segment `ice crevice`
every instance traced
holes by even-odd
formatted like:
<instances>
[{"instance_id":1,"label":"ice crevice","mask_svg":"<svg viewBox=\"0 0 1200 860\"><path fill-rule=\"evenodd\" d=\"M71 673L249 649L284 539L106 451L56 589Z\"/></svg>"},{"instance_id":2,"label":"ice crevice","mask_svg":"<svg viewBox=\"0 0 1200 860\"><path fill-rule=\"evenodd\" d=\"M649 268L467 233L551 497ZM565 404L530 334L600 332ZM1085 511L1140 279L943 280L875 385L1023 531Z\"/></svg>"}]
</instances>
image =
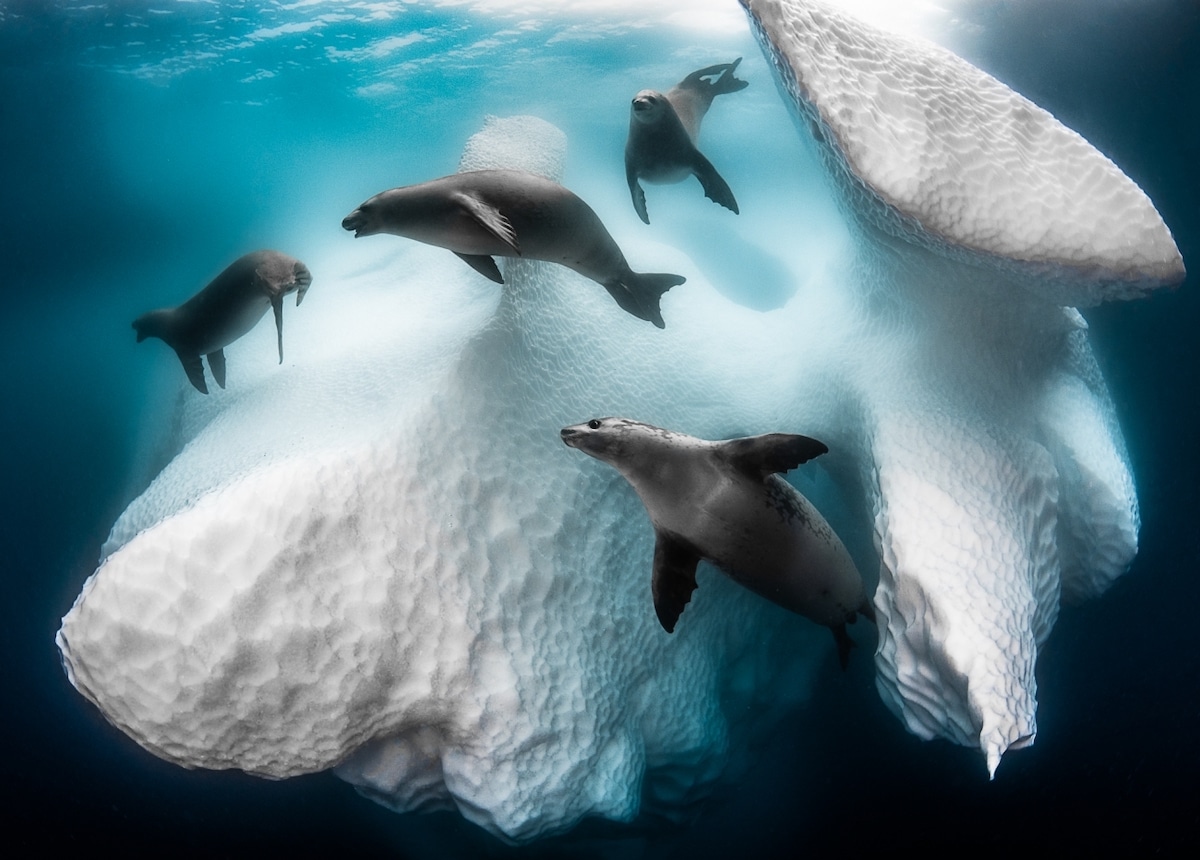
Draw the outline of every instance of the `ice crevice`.
<instances>
[{"instance_id":1,"label":"ice crevice","mask_svg":"<svg viewBox=\"0 0 1200 860\"><path fill-rule=\"evenodd\" d=\"M832 656L827 634L701 566L696 595L673 636L660 630L649 596L653 536L642 505L618 475L563 448L557 429L595 416L624 415L707 438L773 431L809 433L830 445L825 465L860 502L871 525L879 569L877 689L910 732L978 748L993 775L1005 753L1036 737L1035 661L1064 601L1095 597L1127 569L1137 549L1137 496L1116 417L1076 305L1138 296L1182 280L1182 260L1152 204L1113 164L1039 108L942 49L900 40L808 0L743 0L767 56L842 199L851 241L806 277L785 307L759 313L722 298L688 257L641 234L615 236L635 268L682 272L689 280L663 297L664 332L622 312L596 284L550 263L505 259L502 290L441 250L385 237L353 241L309 262L318 280L289 332L289 364L275 367L265 328L230 346L246 376L226 391L179 400L180 452L123 514L56 638L71 682L119 728L151 752L186 767L232 768L276 778L332 769L367 796L398 811L453 809L498 837L519 843L566 830L589 815L625 822L645 812L676 816L741 763L760 730L809 694L814 671ZM567 155L564 134L534 117L492 118L464 149L461 168L516 167L560 178Z\"/></svg>"}]
</instances>

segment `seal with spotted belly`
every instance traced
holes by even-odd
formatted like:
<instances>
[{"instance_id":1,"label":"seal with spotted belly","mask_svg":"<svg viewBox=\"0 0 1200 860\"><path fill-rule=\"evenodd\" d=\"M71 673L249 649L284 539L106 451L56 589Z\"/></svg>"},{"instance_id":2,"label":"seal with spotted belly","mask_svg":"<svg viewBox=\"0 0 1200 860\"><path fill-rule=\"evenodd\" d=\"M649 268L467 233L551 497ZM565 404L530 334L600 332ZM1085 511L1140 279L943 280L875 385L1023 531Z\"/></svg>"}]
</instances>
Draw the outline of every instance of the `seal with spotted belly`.
<instances>
[{"instance_id":1,"label":"seal with spotted belly","mask_svg":"<svg viewBox=\"0 0 1200 860\"><path fill-rule=\"evenodd\" d=\"M133 323L139 343L148 337L158 337L175 350L192 385L202 393L208 394L200 355L207 356L213 376L220 387L225 388L226 366L223 348L251 330L270 306L274 310L280 364L283 360L282 321L282 300L285 295L295 291L298 307L312 281L312 274L302 262L278 251L260 250L244 255L233 262L196 295L177 307L153 310L138 317Z\"/></svg>"},{"instance_id":2,"label":"seal with spotted belly","mask_svg":"<svg viewBox=\"0 0 1200 860\"><path fill-rule=\"evenodd\" d=\"M694 71L664 94L650 89L639 91L631 102L629 130L625 151L626 175L634 207L643 222L649 224L644 191L639 184L639 178L655 184L678 183L695 174L708 198L736 213L740 211L731 189L712 164L697 148L700 125L715 96L739 91L749 84L733 75L742 58L732 63L714 65Z\"/></svg>"},{"instance_id":3,"label":"seal with spotted belly","mask_svg":"<svg viewBox=\"0 0 1200 860\"><path fill-rule=\"evenodd\" d=\"M359 237L385 232L451 250L475 270L497 283L505 283L493 256L521 257L559 263L604 286L622 309L661 328L665 327L660 308L660 295L686 279L676 274L642 274L633 272L601 220L583 200L564 187L539 175L517 170L466 171L419 184L387 190L367 200L344 219L341 226Z\"/></svg>"},{"instance_id":4,"label":"seal with spotted belly","mask_svg":"<svg viewBox=\"0 0 1200 860\"><path fill-rule=\"evenodd\" d=\"M563 442L615 467L634 488L649 513L656 534L652 586L655 610L663 627L671 633L696 587L695 572L700 559L708 560L740 584L779 605L832 629L841 661L845 667L853 642L844 628L860 614L875 620L861 577L840 539L812 504L778 475L827 451L825 444L802 435L772 434L721 441L708 441L623 418L602 418L562 429Z\"/></svg>"}]
</instances>

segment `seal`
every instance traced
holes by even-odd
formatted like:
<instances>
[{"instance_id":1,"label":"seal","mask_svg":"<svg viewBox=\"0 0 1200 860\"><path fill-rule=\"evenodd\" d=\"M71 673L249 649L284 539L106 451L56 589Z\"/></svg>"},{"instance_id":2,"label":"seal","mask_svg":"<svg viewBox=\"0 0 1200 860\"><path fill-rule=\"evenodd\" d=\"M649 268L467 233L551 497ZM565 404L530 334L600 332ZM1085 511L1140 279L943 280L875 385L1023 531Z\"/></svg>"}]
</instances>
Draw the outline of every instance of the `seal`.
<instances>
[{"instance_id":1,"label":"seal","mask_svg":"<svg viewBox=\"0 0 1200 860\"><path fill-rule=\"evenodd\" d=\"M734 73L742 58L731 63L714 65L693 72L665 94L648 89L638 92L631 103L629 132L625 149L626 174L634 207L643 222L649 224L644 192L639 183L639 178L654 184L679 183L691 175L696 176L708 198L738 214L738 205L728 185L697 147L700 124L716 95L739 91L747 86L749 82L735 78ZM717 75L713 82L706 79Z\"/></svg>"},{"instance_id":2,"label":"seal","mask_svg":"<svg viewBox=\"0 0 1200 860\"><path fill-rule=\"evenodd\" d=\"M386 190L363 203L342 221L342 227L360 237L386 232L451 250L475 270L496 283L505 283L493 256L520 257L559 263L604 286L622 309L663 329L660 296L673 286L686 282L684 277L673 274L643 274L633 272L615 241L592 209L571 191L544 177L520 170L482 170L462 172L419 184Z\"/></svg>"},{"instance_id":3,"label":"seal","mask_svg":"<svg viewBox=\"0 0 1200 860\"><path fill-rule=\"evenodd\" d=\"M226 364L223 349L253 328L269 307L273 308L277 331L279 362L283 360L282 300L285 295L295 292L298 307L312 281L312 274L302 262L278 251L261 249L238 258L193 297L177 307L151 310L132 322L139 343L149 337L160 338L175 350L193 386L202 393L208 394L200 355L207 356L212 375L220 387L225 388Z\"/></svg>"},{"instance_id":4,"label":"seal","mask_svg":"<svg viewBox=\"0 0 1200 860\"><path fill-rule=\"evenodd\" d=\"M561 429L561 437L567 445L612 465L632 485L647 510L655 532L652 589L655 610L664 629L671 633L696 587L695 570L700 559L708 560L743 586L785 608L832 629L843 668L854 644L845 629L860 613L874 622L874 612L866 597L862 579L840 539L812 504L778 475L828 451L823 443L802 435L770 434L723 441L709 441L623 418L601 418Z\"/></svg>"}]
</instances>

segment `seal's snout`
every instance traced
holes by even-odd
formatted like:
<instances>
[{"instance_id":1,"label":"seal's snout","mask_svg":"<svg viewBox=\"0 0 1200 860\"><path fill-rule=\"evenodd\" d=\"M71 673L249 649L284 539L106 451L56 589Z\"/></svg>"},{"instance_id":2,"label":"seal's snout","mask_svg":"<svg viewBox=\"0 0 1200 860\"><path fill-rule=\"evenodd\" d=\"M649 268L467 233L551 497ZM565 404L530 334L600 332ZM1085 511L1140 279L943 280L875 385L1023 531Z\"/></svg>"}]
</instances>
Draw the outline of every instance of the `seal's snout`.
<instances>
[{"instance_id":1,"label":"seal's snout","mask_svg":"<svg viewBox=\"0 0 1200 860\"><path fill-rule=\"evenodd\" d=\"M150 337L160 337L163 329L163 319L166 315L163 310L146 312L133 321L132 326L136 333L136 340L139 344Z\"/></svg>"},{"instance_id":2,"label":"seal's snout","mask_svg":"<svg viewBox=\"0 0 1200 860\"><path fill-rule=\"evenodd\" d=\"M645 113L656 107L659 101L659 95L655 92L651 90L644 90L637 93L632 100L632 108L635 114Z\"/></svg>"},{"instance_id":3,"label":"seal's snout","mask_svg":"<svg viewBox=\"0 0 1200 860\"><path fill-rule=\"evenodd\" d=\"M593 456L599 456L597 451L606 446L606 434L594 432L605 426L606 419L592 419L587 422L566 427L559 432L564 443L569 446L583 451Z\"/></svg>"},{"instance_id":4,"label":"seal's snout","mask_svg":"<svg viewBox=\"0 0 1200 860\"><path fill-rule=\"evenodd\" d=\"M345 217L341 223L343 229L354 232L357 239L361 234L361 230L366 222L366 218L361 209L356 209Z\"/></svg>"}]
</instances>

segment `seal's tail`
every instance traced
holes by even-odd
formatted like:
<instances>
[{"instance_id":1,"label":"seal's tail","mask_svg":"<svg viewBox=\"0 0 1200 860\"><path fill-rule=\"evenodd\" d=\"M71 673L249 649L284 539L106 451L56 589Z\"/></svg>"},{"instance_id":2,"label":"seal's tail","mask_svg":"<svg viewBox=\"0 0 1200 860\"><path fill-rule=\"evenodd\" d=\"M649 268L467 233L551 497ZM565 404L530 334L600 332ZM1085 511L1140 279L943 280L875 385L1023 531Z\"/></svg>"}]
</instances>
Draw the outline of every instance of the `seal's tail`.
<instances>
[{"instance_id":1,"label":"seal's tail","mask_svg":"<svg viewBox=\"0 0 1200 860\"><path fill-rule=\"evenodd\" d=\"M665 327L660 307L661 296L672 287L684 283L686 278L679 275L667 273L637 273L629 271L621 279L603 284L621 308L638 318L651 322L660 329Z\"/></svg>"},{"instance_id":2,"label":"seal's tail","mask_svg":"<svg viewBox=\"0 0 1200 860\"><path fill-rule=\"evenodd\" d=\"M697 87L707 87L707 93L709 100L718 95L739 91L748 86L748 82L735 77L734 73L742 58L738 57L733 63L723 64L718 64L695 71L685 78L684 84L690 84ZM719 75L716 79L711 82L703 79Z\"/></svg>"}]
</instances>

